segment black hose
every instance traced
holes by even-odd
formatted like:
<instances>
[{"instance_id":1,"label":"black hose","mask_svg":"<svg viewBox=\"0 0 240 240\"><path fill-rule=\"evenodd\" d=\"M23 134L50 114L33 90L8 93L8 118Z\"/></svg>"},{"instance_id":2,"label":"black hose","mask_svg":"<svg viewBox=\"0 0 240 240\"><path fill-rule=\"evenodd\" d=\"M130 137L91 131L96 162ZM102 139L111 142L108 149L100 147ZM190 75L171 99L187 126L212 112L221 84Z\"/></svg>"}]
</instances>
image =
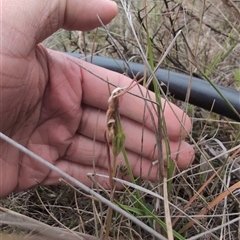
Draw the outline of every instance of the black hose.
<instances>
[{"instance_id":1,"label":"black hose","mask_svg":"<svg viewBox=\"0 0 240 240\"><path fill-rule=\"evenodd\" d=\"M162 82L168 86L168 90L175 98L180 100L185 101L190 82L191 80L191 88L189 100L189 103L207 110L211 110L216 113L222 115L240 122L240 118L228 105L216 91L207 81L202 79L171 71L162 69L158 69L155 74L155 75L159 82ZM135 75L140 72L137 78L141 78L143 76L144 66L141 64L130 62L129 61L127 65L123 60L117 60L105 57L99 56L92 56L83 59L94 64L113 71L121 73L127 73L129 77L133 77L133 73ZM219 90L232 105L240 115L240 92L220 85L215 85ZM74 57L79 58L83 58L84 56L80 54L74 53L67 53Z\"/></svg>"}]
</instances>

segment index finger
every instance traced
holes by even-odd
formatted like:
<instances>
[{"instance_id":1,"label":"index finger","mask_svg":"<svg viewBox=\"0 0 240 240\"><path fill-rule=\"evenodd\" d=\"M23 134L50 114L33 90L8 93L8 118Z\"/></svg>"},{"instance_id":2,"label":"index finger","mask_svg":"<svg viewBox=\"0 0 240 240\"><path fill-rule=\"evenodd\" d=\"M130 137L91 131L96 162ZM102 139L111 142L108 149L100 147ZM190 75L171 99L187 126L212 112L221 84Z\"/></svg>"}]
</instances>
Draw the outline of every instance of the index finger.
<instances>
[{"instance_id":1,"label":"index finger","mask_svg":"<svg viewBox=\"0 0 240 240\"><path fill-rule=\"evenodd\" d=\"M104 79L115 86L120 87L129 86L133 80L121 74L110 71L83 61L79 61L80 66L82 66L81 70L83 95L83 103L90 106L104 110L107 110L108 106L109 90L108 85ZM153 116L156 125L157 122L157 116L155 111L156 105L146 101L141 97L146 95L151 101L155 101L155 94L142 86L134 86L130 91L131 94L127 93L120 97L120 101L119 108L120 114L139 123L144 123L149 129L154 130L152 118ZM164 109L164 116L166 121L167 133L171 140L179 140L179 137L186 137L192 126L190 119L180 108L162 98L161 103ZM147 102L150 110L146 109L146 102Z\"/></svg>"}]
</instances>

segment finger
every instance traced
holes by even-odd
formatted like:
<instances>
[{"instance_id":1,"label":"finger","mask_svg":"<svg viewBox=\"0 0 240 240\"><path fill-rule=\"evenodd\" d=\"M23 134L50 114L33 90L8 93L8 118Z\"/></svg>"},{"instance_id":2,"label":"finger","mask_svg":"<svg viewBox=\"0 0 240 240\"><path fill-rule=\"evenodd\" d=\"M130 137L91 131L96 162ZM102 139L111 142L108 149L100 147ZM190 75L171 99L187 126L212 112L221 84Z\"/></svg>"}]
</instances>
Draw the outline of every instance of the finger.
<instances>
[{"instance_id":1,"label":"finger","mask_svg":"<svg viewBox=\"0 0 240 240\"><path fill-rule=\"evenodd\" d=\"M83 102L88 105L105 110L108 108L108 103L109 93L107 83L99 78L105 79L116 86L123 87L128 86L132 80L120 74L101 68L85 62L79 61L80 66L84 66L85 69L81 69L82 76ZM126 93L120 99L119 110L122 115L137 122L141 124L144 122L150 130L154 130L151 113L153 117L156 125L157 125L157 118L153 104L147 103L150 110L146 109L145 101L139 97ZM191 122L189 118L183 111L173 104L165 101L166 100L162 99L162 106L164 106L164 116L166 121L167 131L170 139L175 140L186 137L192 127ZM129 91L137 96L141 96L140 88L145 97L147 91L144 87L140 86L135 86ZM155 101L155 96L153 92L148 91L151 99ZM91 73L94 72L96 76ZM90 71L84 70L86 69Z\"/></svg>"},{"instance_id":2,"label":"finger","mask_svg":"<svg viewBox=\"0 0 240 240\"><path fill-rule=\"evenodd\" d=\"M126 136L125 143L125 148L130 151L138 155L150 160L157 159L156 142L156 137L154 132L147 128L143 129L143 125L135 122L128 118L122 117L121 121L122 123L123 129ZM95 139L96 141L105 142L104 133L106 130L106 119L105 112L96 109L88 106L83 106L82 119L81 123L78 130L79 133L91 139ZM194 152L193 148L185 142L173 141L172 142L170 138L170 147L172 151L171 154L171 158L178 161L178 167L181 169L185 169L191 162L193 160ZM165 141L163 141L163 155L166 156L166 150ZM182 152L180 156L178 156L178 152Z\"/></svg>"},{"instance_id":3,"label":"finger","mask_svg":"<svg viewBox=\"0 0 240 240\"><path fill-rule=\"evenodd\" d=\"M77 163L80 163L84 165L100 167L108 170L108 163L106 143L99 141L94 141L87 137L80 135L76 135L72 141L72 144L70 145L66 154L63 158L66 160ZM142 171L142 178L148 178L149 173L150 169L152 173L157 172L157 166L152 166L152 162L157 159L157 153L156 149L153 149L152 152L149 152L149 156L145 157L135 153L128 149L127 150L127 154L130 164L132 170L135 176L139 176ZM179 147L179 143L173 142L170 143L171 153L171 159L177 159L178 168L182 169L187 167L191 162L194 155L192 147L187 144L187 143L183 141ZM118 163L121 165L125 165L125 161L121 153L118 157ZM149 180L155 180L155 174L149 177ZM163 154L165 160L166 155L164 150L165 146L163 146ZM111 162L113 161L113 156L110 150ZM162 144L164 145L164 141Z\"/></svg>"},{"instance_id":4,"label":"finger","mask_svg":"<svg viewBox=\"0 0 240 240\"><path fill-rule=\"evenodd\" d=\"M90 187L96 187L97 185L102 187L105 189L110 189L109 177L109 173L107 169L98 167L94 167L85 165L80 165L77 163L73 163L69 164L69 162L64 160L59 160L55 166L61 170L68 174L77 180L81 182L81 183ZM65 180L63 181L60 180L61 178L57 172L51 171L47 178L40 184L45 185L55 185L61 183L66 183L69 182ZM130 181L129 176L124 174L124 177L119 171L118 178L123 178ZM115 185L117 189L122 189L123 185L119 183L115 183L117 184ZM99 177L95 174L107 176L105 177ZM156 177L152 179L156 180Z\"/></svg>"},{"instance_id":5,"label":"finger","mask_svg":"<svg viewBox=\"0 0 240 240\"><path fill-rule=\"evenodd\" d=\"M89 1L81 0L50 0L32 1L24 0L22 1L4 1L5 17L8 17L8 28L19 30L15 34L20 34L21 38L14 37L13 41L18 41L24 37L24 41L27 41L30 46L28 47L32 47L32 42L39 43L56 31L60 28L65 28L69 30L80 30L84 31L93 29L101 25L98 16L102 21L105 24L109 23L117 14L117 6L115 2L107 0L87 0ZM25 44L25 42L17 42L17 44ZM16 22L16 12L18 19Z\"/></svg>"},{"instance_id":6,"label":"finger","mask_svg":"<svg viewBox=\"0 0 240 240\"><path fill-rule=\"evenodd\" d=\"M97 167L94 168L90 166L84 165L80 165L77 163L73 163L69 164L69 162L64 160L59 160L56 165L56 167L68 174L79 181L83 184L89 186L96 186L96 184L104 188L105 189L110 189L109 178L109 174L108 170L103 168ZM55 185L61 183L61 178L57 172L51 171L46 179L40 184L44 185ZM151 168L148 174L148 177L145 177L145 180L154 181L158 180L157 179L157 169L155 166L152 170ZM127 180L131 180L130 179L129 175L125 175L124 173L119 172L118 177L119 178L123 178ZM123 187L120 183L116 183L117 190L118 189L122 189ZM104 175L108 177L104 178L106 177L100 177L96 176L96 174L100 175ZM165 166L165 175L167 174L167 170ZM64 180L66 181L62 181L62 183L67 183L68 181ZM93 177L89 177L89 175L91 176Z\"/></svg>"},{"instance_id":7,"label":"finger","mask_svg":"<svg viewBox=\"0 0 240 240\"><path fill-rule=\"evenodd\" d=\"M75 30L88 31L100 26L101 26L99 19L105 24L109 23L117 14L117 6L115 2L107 0L91 0L87 1L83 0L60 0L50 1L47 0L43 1L37 1L40 7L45 7L41 10L44 12L44 17L40 18L38 22L42 29L45 29L45 31L39 32L39 36L38 38L40 42L49 36L60 28L64 28L70 30Z\"/></svg>"},{"instance_id":8,"label":"finger","mask_svg":"<svg viewBox=\"0 0 240 240\"><path fill-rule=\"evenodd\" d=\"M125 147L129 150L139 155L149 158L154 150L156 143L156 137L153 131L149 129L144 127L143 125L123 116L122 115L121 120L124 133L126 137L125 142ZM78 130L77 130L79 134L83 135L91 139L95 139L101 142L105 142L106 120L106 111L99 111L98 109L83 105L82 109L82 116L81 123Z\"/></svg>"},{"instance_id":9,"label":"finger","mask_svg":"<svg viewBox=\"0 0 240 240\"><path fill-rule=\"evenodd\" d=\"M69 163L69 161L61 160L59 160L56 164L55 166L79 181L85 185L90 186L94 183L93 182L88 176L89 173L96 173L109 176L108 175L108 170L100 167L93 168L92 166L85 165L81 165L77 163ZM60 178L59 174L53 171L51 171L47 178L40 184L47 185L52 185L59 184L60 182ZM99 184L106 189L109 189L109 180L106 178L102 178L94 177L95 182Z\"/></svg>"},{"instance_id":10,"label":"finger","mask_svg":"<svg viewBox=\"0 0 240 240\"><path fill-rule=\"evenodd\" d=\"M65 6L61 9L63 16L64 21L62 27L71 30L76 30L88 31L100 26L101 26L99 19L105 24L109 23L117 14L118 10L117 5L114 1L106 0L67 0Z\"/></svg>"}]
</instances>

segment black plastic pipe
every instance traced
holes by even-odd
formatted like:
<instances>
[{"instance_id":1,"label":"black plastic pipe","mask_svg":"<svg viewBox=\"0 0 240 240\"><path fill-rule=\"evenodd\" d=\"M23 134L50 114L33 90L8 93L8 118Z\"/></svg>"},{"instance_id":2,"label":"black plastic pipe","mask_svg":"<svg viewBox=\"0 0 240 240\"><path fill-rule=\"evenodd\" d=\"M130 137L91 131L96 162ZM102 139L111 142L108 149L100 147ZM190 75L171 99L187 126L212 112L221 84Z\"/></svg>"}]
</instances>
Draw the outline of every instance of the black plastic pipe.
<instances>
[{"instance_id":1,"label":"black plastic pipe","mask_svg":"<svg viewBox=\"0 0 240 240\"><path fill-rule=\"evenodd\" d=\"M189 103L207 110L211 110L216 113L222 115L240 122L240 118L228 105L211 85L205 80L199 78L193 77L183 74L163 69L158 69L155 74L155 75L159 82L162 82L168 86L168 90L175 98L180 100L185 101L190 82L191 80L191 88L190 92ZM85 58L83 55L75 53L67 53L77 58L84 58L85 61L91 62L94 64L113 71L121 73L127 73L129 77L133 77L133 73L135 75L140 72L138 78L142 78L144 71L144 66L141 64L130 62L126 63L125 61L121 60L117 60L105 57L99 56L93 56ZM232 105L240 115L240 92L220 85L215 85Z\"/></svg>"}]
</instances>

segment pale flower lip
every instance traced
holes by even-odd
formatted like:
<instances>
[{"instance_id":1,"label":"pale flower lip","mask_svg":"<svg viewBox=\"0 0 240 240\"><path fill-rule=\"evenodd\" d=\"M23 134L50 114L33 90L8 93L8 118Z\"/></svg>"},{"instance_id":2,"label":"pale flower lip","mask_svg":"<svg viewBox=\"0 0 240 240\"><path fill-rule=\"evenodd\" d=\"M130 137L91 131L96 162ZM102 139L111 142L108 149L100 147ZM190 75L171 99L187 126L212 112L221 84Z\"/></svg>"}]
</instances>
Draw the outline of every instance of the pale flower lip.
<instances>
[{"instance_id":1,"label":"pale flower lip","mask_svg":"<svg viewBox=\"0 0 240 240\"><path fill-rule=\"evenodd\" d=\"M114 97L117 97L115 96L123 90L127 88L127 86L124 87L118 87L113 90L108 100L108 103L111 102Z\"/></svg>"}]
</instances>

